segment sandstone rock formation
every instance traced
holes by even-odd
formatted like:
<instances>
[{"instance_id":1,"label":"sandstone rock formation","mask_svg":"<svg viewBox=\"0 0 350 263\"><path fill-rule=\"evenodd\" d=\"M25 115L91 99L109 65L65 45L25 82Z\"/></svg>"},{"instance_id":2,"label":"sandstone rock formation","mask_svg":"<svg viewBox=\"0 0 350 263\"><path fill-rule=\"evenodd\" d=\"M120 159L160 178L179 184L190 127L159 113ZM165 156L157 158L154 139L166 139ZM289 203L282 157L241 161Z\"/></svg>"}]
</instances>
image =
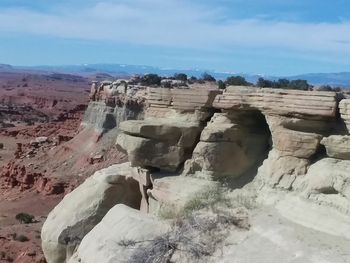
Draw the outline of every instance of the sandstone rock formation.
<instances>
[{"instance_id":1,"label":"sandstone rock formation","mask_svg":"<svg viewBox=\"0 0 350 263\"><path fill-rule=\"evenodd\" d=\"M159 216L164 208L176 212L184 208L187 202L195 200L199 191L223 183L231 189L244 187L258 195L271 191L280 192L286 195L293 191L305 206L310 202L334 209L345 217L350 215L349 157L350 147L348 131L344 128L347 123L347 100L341 101L338 107L339 97L333 92L303 91L247 87L228 87L224 92L214 89L184 89L148 88L147 108L143 120L129 120L119 124L120 132L116 141L118 147L128 153L129 163L124 165L123 178L132 178L136 185L133 189L139 194L138 205L141 212ZM118 245L124 236L143 240L151 237L158 224L163 228L162 223L148 217L141 218L140 214L119 205L111 210L96 227L81 231L83 240L70 262L96 262L96 260L119 262L128 258L128 251ZM46 255L57 253L58 248L65 252L67 248L58 237L65 230L65 225L51 238L57 245ZM126 232L124 225L129 220L130 236ZM48 234L54 230L43 228L43 237ZM66 198L59 207L70 207ZM46 223L52 225L55 219L50 215ZM83 201L78 211L85 211ZM114 198L113 204L120 203L119 198ZM279 203L271 199L268 204ZM118 188L114 188L110 191L123 191ZM341 117L337 116L340 107ZM286 210L278 209L288 214ZM73 222L73 229L77 223Z\"/></svg>"},{"instance_id":2,"label":"sandstone rock formation","mask_svg":"<svg viewBox=\"0 0 350 263\"><path fill-rule=\"evenodd\" d=\"M260 161L269 147L269 131L263 116L255 113L245 112L241 114L229 113L215 113L208 124L201 133L200 140L193 151L192 158L186 162L185 169L187 173L205 173L211 176L217 177L224 176L239 177L251 168L255 164Z\"/></svg>"},{"instance_id":3,"label":"sandstone rock formation","mask_svg":"<svg viewBox=\"0 0 350 263\"><path fill-rule=\"evenodd\" d=\"M335 92L324 92L266 89L261 89L249 87L228 87L223 94L216 90L149 89L148 108L143 121L127 121L120 125L122 131L117 140L117 144L127 152L132 166L139 166L144 168L159 169L165 172L175 172L183 168L183 175L211 178L226 177L224 178L243 177L257 172L256 181L263 185L276 188L292 189L294 181L300 176L305 175L311 163L326 156L324 149L321 143L322 138L334 131L340 120L337 117L337 98ZM324 138L323 145L328 140Z\"/></svg>"}]
</instances>

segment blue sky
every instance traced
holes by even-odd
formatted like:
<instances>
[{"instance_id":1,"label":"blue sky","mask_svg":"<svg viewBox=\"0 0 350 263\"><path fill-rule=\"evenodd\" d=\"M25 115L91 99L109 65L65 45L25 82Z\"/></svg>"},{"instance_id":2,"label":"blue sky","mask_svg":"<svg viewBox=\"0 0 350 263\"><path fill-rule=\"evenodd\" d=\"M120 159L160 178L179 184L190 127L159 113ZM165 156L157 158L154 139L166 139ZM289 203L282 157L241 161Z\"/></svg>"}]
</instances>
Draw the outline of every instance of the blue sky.
<instances>
[{"instance_id":1,"label":"blue sky","mask_svg":"<svg viewBox=\"0 0 350 263\"><path fill-rule=\"evenodd\" d=\"M16 65L49 65L99 63L116 63L157 66L168 68L196 68L238 73L250 73L276 75L289 75L313 72L335 72L350 71L350 1L346 0L219 0L215 1L203 0L81 0L37 0L33 1L21 0L0 0L0 62Z\"/></svg>"}]
</instances>

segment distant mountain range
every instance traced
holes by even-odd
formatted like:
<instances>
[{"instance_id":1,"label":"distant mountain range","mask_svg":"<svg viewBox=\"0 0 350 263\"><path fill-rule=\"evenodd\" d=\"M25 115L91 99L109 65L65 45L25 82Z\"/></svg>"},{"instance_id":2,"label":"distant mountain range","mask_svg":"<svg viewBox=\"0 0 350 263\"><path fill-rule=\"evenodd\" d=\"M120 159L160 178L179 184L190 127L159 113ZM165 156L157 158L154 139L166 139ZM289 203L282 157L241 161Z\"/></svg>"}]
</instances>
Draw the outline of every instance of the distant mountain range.
<instances>
[{"instance_id":1,"label":"distant mountain range","mask_svg":"<svg viewBox=\"0 0 350 263\"><path fill-rule=\"evenodd\" d=\"M164 76L171 76L177 73L184 73L190 76L200 77L205 72L213 76L217 79L223 79L233 75L239 75L244 77L249 81L255 83L259 77L272 80L276 80L280 78L285 78L290 80L299 79L306 79L310 84L317 85L330 85L335 86L350 87L350 72L328 73L314 73L291 76L264 76L241 73L225 72L220 72L211 70L195 69L175 69L138 65L112 64L91 64L73 65L51 66L13 66L5 64L0 64L0 71L15 72L29 72L54 73L59 73L83 75L106 74L113 76L121 76L125 77L137 74L142 74L153 73Z\"/></svg>"}]
</instances>

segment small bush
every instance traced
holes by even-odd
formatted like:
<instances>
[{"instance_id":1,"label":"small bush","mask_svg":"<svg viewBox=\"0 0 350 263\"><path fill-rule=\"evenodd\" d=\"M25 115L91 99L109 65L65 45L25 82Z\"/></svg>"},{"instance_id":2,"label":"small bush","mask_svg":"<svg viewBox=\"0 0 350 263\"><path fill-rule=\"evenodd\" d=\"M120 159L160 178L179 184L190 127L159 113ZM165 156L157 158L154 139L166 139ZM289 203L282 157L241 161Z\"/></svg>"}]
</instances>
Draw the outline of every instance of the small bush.
<instances>
[{"instance_id":1,"label":"small bush","mask_svg":"<svg viewBox=\"0 0 350 263\"><path fill-rule=\"evenodd\" d=\"M194 195L194 197L187 202L182 210L178 211L171 206L167 206L167 209L161 209L159 216L168 219L172 218L172 230L162 235L149 240L140 241L136 240L121 240L117 245L129 248L134 250L128 262L137 263L167 263L172 262L173 256L177 257L180 256L186 262L206 262L207 257L213 255L217 248L221 246L230 233L232 227L237 227L241 229L249 229L248 211L242 205L250 206L250 204L244 196L236 196L238 200L234 201L230 198L226 188L218 185L206 188Z\"/></svg>"},{"instance_id":2,"label":"small bush","mask_svg":"<svg viewBox=\"0 0 350 263\"><path fill-rule=\"evenodd\" d=\"M29 241L29 238L27 236L23 235L18 235L20 236L16 236L15 235L14 240L21 242L25 242Z\"/></svg>"},{"instance_id":3,"label":"small bush","mask_svg":"<svg viewBox=\"0 0 350 263\"><path fill-rule=\"evenodd\" d=\"M17 214L15 218L22 224L27 224L34 223L34 216L26 213L21 213Z\"/></svg>"},{"instance_id":4,"label":"small bush","mask_svg":"<svg viewBox=\"0 0 350 263\"><path fill-rule=\"evenodd\" d=\"M215 82L216 80L213 76L205 72L204 74L203 72L202 79L202 80L211 82Z\"/></svg>"},{"instance_id":5,"label":"small bush","mask_svg":"<svg viewBox=\"0 0 350 263\"><path fill-rule=\"evenodd\" d=\"M192 84L197 82L198 81L197 77L193 76L191 76L188 80L189 83Z\"/></svg>"},{"instance_id":6,"label":"small bush","mask_svg":"<svg viewBox=\"0 0 350 263\"><path fill-rule=\"evenodd\" d=\"M286 79L280 79L277 81L275 81L267 80L263 78L259 78L257 82L256 86L264 88L270 87L271 88L289 89L302 90L308 90L312 88L312 86L308 84L309 83L305 80L298 79L296 80L292 80L290 81Z\"/></svg>"},{"instance_id":7,"label":"small bush","mask_svg":"<svg viewBox=\"0 0 350 263\"><path fill-rule=\"evenodd\" d=\"M159 86L161 83L161 77L156 74L147 74L141 77L141 84L147 86L151 86L155 85Z\"/></svg>"},{"instance_id":8,"label":"small bush","mask_svg":"<svg viewBox=\"0 0 350 263\"><path fill-rule=\"evenodd\" d=\"M226 89L226 87L225 83L221 80L220 80L216 83L218 84L218 88L221 89Z\"/></svg>"},{"instance_id":9,"label":"small bush","mask_svg":"<svg viewBox=\"0 0 350 263\"><path fill-rule=\"evenodd\" d=\"M212 209L216 206L222 206L231 207L231 200L227 198L224 188L217 185L215 186L208 187L197 193L193 196L193 198L187 201L184 206L182 210L177 210L176 208L169 205L160 209L158 216L163 219L173 219L191 216L190 215L194 212L205 208Z\"/></svg>"},{"instance_id":10,"label":"small bush","mask_svg":"<svg viewBox=\"0 0 350 263\"><path fill-rule=\"evenodd\" d=\"M184 207L183 212L185 216L190 215L192 212L200 210L206 208L214 208L214 206L219 205L223 205L229 207L231 206L230 201L225 194L225 188L218 186L214 186L206 189L197 193L193 198L186 203Z\"/></svg>"},{"instance_id":11,"label":"small bush","mask_svg":"<svg viewBox=\"0 0 350 263\"><path fill-rule=\"evenodd\" d=\"M245 78L241 76L231 76L227 78L225 82L226 85L241 86L249 86L253 84L248 82L247 82Z\"/></svg>"},{"instance_id":12,"label":"small bush","mask_svg":"<svg viewBox=\"0 0 350 263\"><path fill-rule=\"evenodd\" d=\"M165 234L157 237L151 240L141 241L121 241L118 245L134 249L129 262L138 263L167 263L171 262L172 258L175 253L180 253L182 258L187 259L183 262L206 262L206 257L213 255L219 245L222 244L229 234L231 225L246 229L250 229L245 216L241 214L236 215L227 211L224 213L220 213L196 212L186 218L178 218L174 223L172 230Z\"/></svg>"},{"instance_id":13,"label":"small bush","mask_svg":"<svg viewBox=\"0 0 350 263\"><path fill-rule=\"evenodd\" d=\"M187 77L188 78L186 74L182 73L177 73L175 74L174 75L174 79L176 80L187 81Z\"/></svg>"}]
</instances>

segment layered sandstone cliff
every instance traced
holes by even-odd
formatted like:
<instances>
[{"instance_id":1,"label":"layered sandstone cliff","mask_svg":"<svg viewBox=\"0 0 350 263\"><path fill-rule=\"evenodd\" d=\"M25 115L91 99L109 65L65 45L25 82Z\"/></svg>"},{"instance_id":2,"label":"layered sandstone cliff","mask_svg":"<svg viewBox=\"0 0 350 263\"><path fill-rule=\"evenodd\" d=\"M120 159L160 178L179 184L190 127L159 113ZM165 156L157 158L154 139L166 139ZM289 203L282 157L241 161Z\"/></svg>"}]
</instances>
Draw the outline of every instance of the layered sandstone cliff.
<instances>
[{"instance_id":1,"label":"layered sandstone cliff","mask_svg":"<svg viewBox=\"0 0 350 263\"><path fill-rule=\"evenodd\" d=\"M156 89L151 87L148 91L147 108L143 120L131 120L120 123L117 146L128 154L129 162L119 166L115 166L107 174L104 170L106 180L112 176L119 179L125 189L131 189L130 184L139 186L131 188L139 194L135 203L134 195L114 198L112 204L128 204L132 201L133 207L142 211L136 216L117 205L103 219L95 228L90 224L88 229L82 229L79 222L60 223L63 227L56 228L54 236L51 232L57 221L66 221L53 215L61 212L78 214L83 216L77 221L97 218L92 224L97 224L107 211L103 210L88 210L89 205L83 202L79 207L72 208L69 204L89 190L91 181L86 182L65 198L64 202L54 210L46 222L42 232L44 252L49 262L61 262L57 258L68 261L72 253L77 249L70 262L96 262L89 256L99 252L100 259L106 262L122 262L129 253L118 244L113 251L109 243L101 247L96 242L120 242L123 232L119 227L115 227L115 236L106 238L101 233L111 226L114 219L118 225L125 223L118 213L126 213L124 221L130 217L141 223L143 217L146 225L155 230L151 233L140 229L140 239L150 238L157 228L157 224L164 226L154 218L166 210L181 211L199 192L224 183L228 189L248 189L260 198L260 203L274 203L277 208L284 196L291 194L306 206L322 205L315 209L314 216L323 209L339 213L347 219L350 215L350 142L347 128L349 119L347 110L348 100L339 101L338 96L333 92L302 91L246 87L228 87L224 92L214 89ZM96 200L105 200L101 195L107 188L94 187L96 194ZM288 202L284 200L285 204L281 212L297 219L296 214L287 213ZM349 238L343 230L338 236ZM350 229L345 222L341 229ZM63 240L62 236L70 236L69 240ZM233 194L232 203L238 197ZM120 191L118 187L110 191ZM323 226L320 219L319 230ZM294 208L300 207L297 201ZM306 224L307 220L300 220ZM119 253L119 260L115 253ZM187 262L179 260L175 262Z\"/></svg>"}]
</instances>

